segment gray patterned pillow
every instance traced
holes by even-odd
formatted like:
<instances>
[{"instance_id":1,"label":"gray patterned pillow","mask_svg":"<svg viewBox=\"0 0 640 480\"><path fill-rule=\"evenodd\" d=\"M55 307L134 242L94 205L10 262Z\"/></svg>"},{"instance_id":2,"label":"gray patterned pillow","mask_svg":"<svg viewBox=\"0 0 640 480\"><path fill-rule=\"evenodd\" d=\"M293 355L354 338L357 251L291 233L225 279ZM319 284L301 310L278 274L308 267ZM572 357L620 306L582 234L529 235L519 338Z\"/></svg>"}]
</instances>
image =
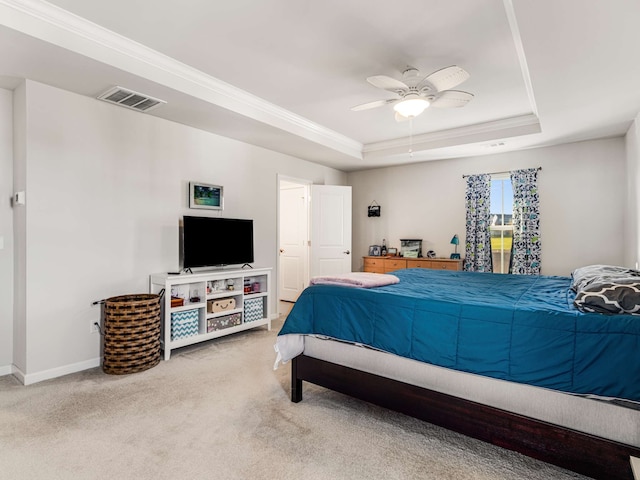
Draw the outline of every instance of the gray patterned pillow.
<instances>
[{"instance_id":1,"label":"gray patterned pillow","mask_svg":"<svg viewBox=\"0 0 640 480\"><path fill-rule=\"evenodd\" d=\"M594 285L605 284L613 281L617 282L625 280L640 282L640 271L635 270L620 266L602 265L597 264L583 267L577 269L572 272L572 284L571 288L578 293L588 287Z\"/></svg>"},{"instance_id":2,"label":"gray patterned pillow","mask_svg":"<svg viewBox=\"0 0 640 480\"><path fill-rule=\"evenodd\" d=\"M613 280L608 283L592 284L581 290L579 290L574 300L574 305L580 310L584 312L589 312L609 314L625 314L640 315L640 279L628 280Z\"/></svg>"}]
</instances>

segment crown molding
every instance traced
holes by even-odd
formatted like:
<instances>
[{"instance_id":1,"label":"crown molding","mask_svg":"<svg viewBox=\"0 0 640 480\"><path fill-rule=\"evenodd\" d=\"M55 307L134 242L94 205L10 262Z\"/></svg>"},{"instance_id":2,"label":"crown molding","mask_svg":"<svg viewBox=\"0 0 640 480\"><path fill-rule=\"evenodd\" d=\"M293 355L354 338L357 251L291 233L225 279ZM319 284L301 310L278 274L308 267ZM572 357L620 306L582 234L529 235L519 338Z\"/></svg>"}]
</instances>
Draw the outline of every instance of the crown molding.
<instances>
[{"instance_id":1,"label":"crown molding","mask_svg":"<svg viewBox=\"0 0 640 480\"><path fill-rule=\"evenodd\" d=\"M537 116L538 112L537 106L534 95L528 65L526 58L518 24L512 0L503 0L503 2L509 25L511 30L512 38L521 69L524 84L528 97L530 106L533 113Z\"/></svg>"},{"instance_id":2,"label":"crown molding","mask_svg":"<svg viewBox=\"0 0 640 480\"><path fill-rule=\"evenodd\" d=\"M540 133L541 129L538 117L534 113L467 126L418 135L411 137L405 137L386 141L367 144L363 146L363 154L367 157L375 157L405 153L409 147L415 152L457 145L495 140L536 133Z\"/></svg>"},{"instance_id":3,"label":"crown molding","mask_svg":"<svg viewBox=\"0 0 640 480\"><path fill-rule=\"evenodd\" d=\"M354 140L202 72L161 53L45 1L39 0L0 0L0 24L12 29L139 76L151 81L304 138L357 159L362 159L362 144Z\"/></svg>"}]
</instances>

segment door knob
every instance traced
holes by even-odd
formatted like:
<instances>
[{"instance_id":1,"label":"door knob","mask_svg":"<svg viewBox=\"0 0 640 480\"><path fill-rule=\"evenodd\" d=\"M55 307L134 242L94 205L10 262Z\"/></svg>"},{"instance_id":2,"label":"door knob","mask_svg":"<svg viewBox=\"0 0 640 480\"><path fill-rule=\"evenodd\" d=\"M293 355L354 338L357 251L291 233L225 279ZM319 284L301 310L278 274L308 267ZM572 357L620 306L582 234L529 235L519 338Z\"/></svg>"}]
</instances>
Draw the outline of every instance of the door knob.
<instances>
[{"instance_id":1,"label":"door knob","mask_svg":"<svg viewBox=\"0 0 640 480\"><path fill-rule=\"evenodd\" d=\"M350 251L348 250L344 252L342 252L348 255L350 254Z\"/></svg>"},{"instance_id":2,"label":"door knob","mask_svg":"<svg viewBox=\"0 0 640 480\"><path fill-rule=\"evenodd\" d=\"M280 248L279 252L280 250L280 253L284 253L286 251L284 249Z\"/></svg>"}]
</instances>

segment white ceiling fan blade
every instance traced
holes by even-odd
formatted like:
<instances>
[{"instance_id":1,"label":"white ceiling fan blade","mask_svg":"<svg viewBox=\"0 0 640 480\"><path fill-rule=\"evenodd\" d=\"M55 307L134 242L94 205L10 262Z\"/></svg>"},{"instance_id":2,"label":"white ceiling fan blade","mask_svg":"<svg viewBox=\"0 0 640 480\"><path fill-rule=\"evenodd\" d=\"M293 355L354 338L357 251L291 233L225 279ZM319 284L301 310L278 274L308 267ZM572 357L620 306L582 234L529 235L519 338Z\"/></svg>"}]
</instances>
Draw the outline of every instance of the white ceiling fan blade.
<instances>
[{"instance_id":1,"label":"white ceiling fan blade","mask_svg":"<svg viewBox=\"0 0 640 480\"><path fill-rule=\"evenodd\" d=\"M461 91L451 90L446 90L437 95L435 99L431 101L431 106L435 108L457 108L465 106L470 101L473 99L474 95L470 93Z\"/></svg>"},{"instance_id":2,"label":"white ceiling fan blade","mask_svg":"<svg viewBox=\"0 0 640 480\"><path fill-rule=\"evenodd\" d=\"M383 75L376 75L367 78L366 80L372 85L382 89L394 92L400 92L408 90L409 88L405 83L399 80Z\"/></svg>"},{"instance_id":3,"label":"white ceiling fan blade","mask_svg":"<svg viewBox=\"0 0 640 480\"><path fill-rule=\"evenodd\" d=\"M470 76L468 72L462 68L454 65L436 71L427 76L418 86L419 91L424 85L422 84L431 84L438 92L450 89L458 85L467 80Z\"/></svg>"},{"instance_id":4,"label":"white ceiling fan blade","mask_svg":"<svg viewBox=\"0 0 640 480\"><path fill-rule=\"evenodd\" d=\"M350 108L353 111L360 111L375 108L396 102L400 99L388 99L386 100L380 100L359 105Z\"/></svg>"}]
</instances>

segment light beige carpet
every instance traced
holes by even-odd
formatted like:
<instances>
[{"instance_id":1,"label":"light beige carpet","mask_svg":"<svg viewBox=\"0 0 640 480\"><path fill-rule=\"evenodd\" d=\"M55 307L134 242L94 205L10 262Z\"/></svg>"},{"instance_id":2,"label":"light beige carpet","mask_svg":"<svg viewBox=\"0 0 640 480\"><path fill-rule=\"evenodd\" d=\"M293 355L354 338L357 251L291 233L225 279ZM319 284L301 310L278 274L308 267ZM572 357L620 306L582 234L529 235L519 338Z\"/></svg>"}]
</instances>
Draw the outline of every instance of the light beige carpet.
<instances>
[{"instance_id":1,"label":"light beige carpet","mask_svg":"<svg viewBox=\"0 0 640 480\"><path fill-rule=\"evenodd\" d=\"M262 328L176 351L171 359L145 372L124 376L105 375L100 368L25 387L10 376L0 378L0 479L68 479L321 479L443 479L460 480L567 479L584 477L401 415L305 383L305 400L297 405L289 401L289 367L272 370L274 357L273 344L281 322L276 321L271 333Z\"/></svg>"}]
</instances>

